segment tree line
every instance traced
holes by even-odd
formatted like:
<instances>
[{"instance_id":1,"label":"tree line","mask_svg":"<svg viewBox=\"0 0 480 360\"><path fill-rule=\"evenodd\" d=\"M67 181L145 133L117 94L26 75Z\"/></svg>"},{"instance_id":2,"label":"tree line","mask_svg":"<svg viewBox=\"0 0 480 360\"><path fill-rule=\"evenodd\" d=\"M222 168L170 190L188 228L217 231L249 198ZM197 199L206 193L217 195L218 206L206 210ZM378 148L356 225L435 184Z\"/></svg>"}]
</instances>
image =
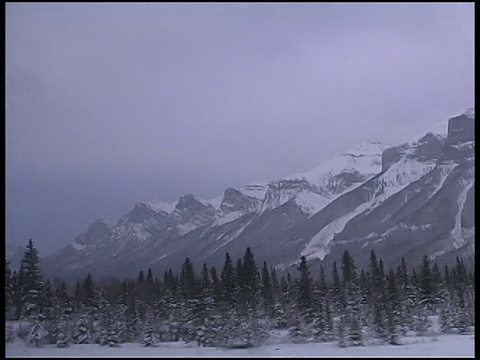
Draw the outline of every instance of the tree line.
<instances>
[{"instance_id":1,"label":"tree line","mask_svg":"<svg viewBox=\"0 0 480 360\"><path fill-rule=\"evenodd\" d=\"M444 265L442 269L426 255L418 269L409 269L403 257L398 267L385 269L382 260L372 250L368 269L357 270L354 259L346 250L339 262L333 262L331 281L326 281L325 269L321 266L318 274L312 275L306 258L302 256L294 274L278 275L276 269L265 263L258 265L250 248L234 263L227 252L222 270L205 264L197 270L188 257L182 265L178 274L169 269L160 277L154 275L151 268L140 272L135 280L112 280L105 284L97 284L90 273L70 289L64 281L55 287L43 275L37 250L30 239L18 271L12 271L6 259L5 300L6 320L17 320L20 325L17 329L6 326L6 342L18 337L37 346L48 343L63 347L72 344L96 343L100 345L117 346L124 342L140 342L146 347L165 341L178 341L195 342L202 346L250 347L259 345L266 340L271 330L286 330L294 342L325 341L336 341L339 346L356 346L374 342L399 345L401 336L412 334L424 335L431 325L431 316L439 316L442 332L469 333L474 325L474 270L467 268L460 257L453 266Z\"/></svg>"}]
</instances>

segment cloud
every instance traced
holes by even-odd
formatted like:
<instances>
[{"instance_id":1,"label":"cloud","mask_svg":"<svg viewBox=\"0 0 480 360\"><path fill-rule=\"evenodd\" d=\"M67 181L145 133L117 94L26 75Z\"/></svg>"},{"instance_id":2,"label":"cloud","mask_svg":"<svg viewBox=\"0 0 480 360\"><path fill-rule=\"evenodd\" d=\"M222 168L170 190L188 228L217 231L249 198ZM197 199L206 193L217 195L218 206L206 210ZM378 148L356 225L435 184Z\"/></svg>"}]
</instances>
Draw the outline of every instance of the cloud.
<instances>
[{"instance_id":1,"label":"cloud","mask_svg":"<svg viewBox=\"0 0 480 360\"><path fill-rule=\"evenodd\" d=\"M19 224L28 224L33 215L22 213L18 204L37 203L40 199L47 210L64 206L62 192L69 188L72 205L56 216L44 214L35 223L52 224L60 217L65 222L81 212L85 214L80 222L57 235L51 224L51 244L67 243L98 214L108 219L127 212L136 200L172 200L189 191L206 198L222 192L226 186L239 186L254 180L272 180L314 167L323 161L368 139L397 143L440 120L460 112L473 103L474 75L474 27L473 4L353 4L294 3L282 4L126 4L56 4L10 3L6 5L7 187L10 237L15 242L25 240ZM54 185L35 190L34 182L57 179ZM77 196L93 193L91 203L82 203Z\"/></svg>"}]
</instances>

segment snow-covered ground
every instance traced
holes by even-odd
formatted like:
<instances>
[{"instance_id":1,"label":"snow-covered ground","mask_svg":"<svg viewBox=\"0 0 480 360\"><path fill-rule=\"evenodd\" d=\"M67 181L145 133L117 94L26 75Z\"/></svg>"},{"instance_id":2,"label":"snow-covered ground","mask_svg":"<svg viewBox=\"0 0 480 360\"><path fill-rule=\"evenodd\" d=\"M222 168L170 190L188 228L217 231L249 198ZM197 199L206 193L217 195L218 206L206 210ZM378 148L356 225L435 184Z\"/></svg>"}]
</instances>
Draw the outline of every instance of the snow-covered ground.
<instances>
[{"instance_id":1,"label":"snow-covered ground","mask_svg":"<svg viewBox=\"0 0 480 360\"><path fill-rule=\"evenodd\" d=\"M386 345L340 348L334 343L316 343L300 344L282 343L266 345L254 348L240 349L204 348L191 343L187 344L181 342L159 343L157 347L143 347L137 343L126 343L117 348L103 347L94 344L86 345L72 345L67 348L60 349L53 345L46 345L41 348L27 347L21 340L6 344L6 357L119 357L123 356L132 357L248 357L254 356L259 357L300 357L304 356L325 357L405 357L409 356L422 357L474 357L474 335L442 335L435 337L402 337L402 345L396 346Z\"/></svg>"}]
</instances>

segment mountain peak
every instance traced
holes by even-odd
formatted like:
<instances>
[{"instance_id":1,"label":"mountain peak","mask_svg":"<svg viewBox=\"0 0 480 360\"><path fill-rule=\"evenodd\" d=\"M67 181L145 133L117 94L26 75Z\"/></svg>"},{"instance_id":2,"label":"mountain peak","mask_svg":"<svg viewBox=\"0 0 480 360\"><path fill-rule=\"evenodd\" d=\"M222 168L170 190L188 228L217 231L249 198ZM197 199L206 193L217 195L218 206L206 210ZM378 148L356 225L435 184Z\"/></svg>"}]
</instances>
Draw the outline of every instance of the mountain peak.
<instances>
[{"instance_id":1,"label":"mountain peak","mask_svg":"<svg viewBox=\"0 0 480 360\"><path fill-rule=\"evenodd\" d=\"M386 145L381 142L377 141L367 140L361 143L355 148L340 155L347 156L368 156L377 155L382 152L385 148L389 147L389 145Z\"/></svg>"},{"instance_id":2,"label":"mountain peak","mask_svg":"<svg viewBox=\"0 0 480 360\"><path fill-rule=\"evenodd\" d=\"M169 214L174 210L177 203L177 201L169 203L168 202L160 201L156 201L152 202L146 202L146 205L156 212L158 213L161 212L165 212Z\"/></svg>"},{"instance_id":3,"label":"mountain peak","mask_svg":"<svg viewBox=\"0 0 480 360\"><path fill-rule=\"evenodd\" d=\"M193 194L192 193L188 193L180 198L175 206L175 210L179 211L187 209L200 211L207 207L211 205L202 200L198 198Z\"/></svg>"},{"instance_id":4,"label":"mountain peak","mask_svg":"<svg viewBox=\"0 0 480 360\"><path fill-rule=\"evenodd\" d=\"M455 117L450 118L448 122L448 132L447 139L450 144L454 144L461 143L474 140L474 117L469 116L465 113Z\"/></svg>"},{"instance_id":5,"label":"mountain peak","mask_svg":"<svg viewBox=\"0 0 480 360\"><path fill-rule=\"evenodd\" d=\"M90 231L94 231L97 229L104 229L105 227L110 228L114 225L113 223L102 218L98 218L90 224L88 229L89 233Z\"/></svg>"},{"instance_id":6,"label":"mountain peak","mask_svg":"<svg viewBox=\"0 0 480 360\"><path fill-rule=\"evenodd\" d=\"M285 178L287 180L304 179L313 185L323 187L328 183L330 178L343 172L347 172L356 171L368 177L381 171L381 158L383 150L390 146L380 142L368 140L363 142L353 149L326 161L317 167L306 172L293 175Z\"/></svg>"},{"instance_id":7,"label":"mountain peak","mask_svg":"<svg viewBox=\"0 0 480 360\"><path fill-rule=\"evenodd\" d=\"M473 119L475 118L475 112L473 107L471 108L467 108L464 114L466 116Z\"/></svg>"}]
</instances>

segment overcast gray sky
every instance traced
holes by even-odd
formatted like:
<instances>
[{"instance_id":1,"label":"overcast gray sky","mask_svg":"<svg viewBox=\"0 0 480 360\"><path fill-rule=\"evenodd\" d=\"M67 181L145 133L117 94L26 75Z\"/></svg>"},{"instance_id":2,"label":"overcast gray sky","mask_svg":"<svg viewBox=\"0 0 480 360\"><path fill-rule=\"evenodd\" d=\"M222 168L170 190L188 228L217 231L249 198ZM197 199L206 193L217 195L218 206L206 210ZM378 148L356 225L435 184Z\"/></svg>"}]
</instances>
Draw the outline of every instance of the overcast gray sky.
<instances>
[{"instance_id":1,"label":"overcast gray sky","mask_svg":"<svg viewBox=\"0 0 480 360\"><path fill-rule=\"evenodd\" d=\"M433 124L472 107L474 96L474 3L361 4L353 3L176 4L160 3L87 3L7 3L6 8L6 106L7 242L25 245L31 236L43 256L69 243L98 217L114 221L128 212L137 201L163 200L172 202L188 192L207 199L221 193L228 186L241 186L256 180L273 180L309 169L367 139L397 144Z\"/></svg>"}]
</instances>

